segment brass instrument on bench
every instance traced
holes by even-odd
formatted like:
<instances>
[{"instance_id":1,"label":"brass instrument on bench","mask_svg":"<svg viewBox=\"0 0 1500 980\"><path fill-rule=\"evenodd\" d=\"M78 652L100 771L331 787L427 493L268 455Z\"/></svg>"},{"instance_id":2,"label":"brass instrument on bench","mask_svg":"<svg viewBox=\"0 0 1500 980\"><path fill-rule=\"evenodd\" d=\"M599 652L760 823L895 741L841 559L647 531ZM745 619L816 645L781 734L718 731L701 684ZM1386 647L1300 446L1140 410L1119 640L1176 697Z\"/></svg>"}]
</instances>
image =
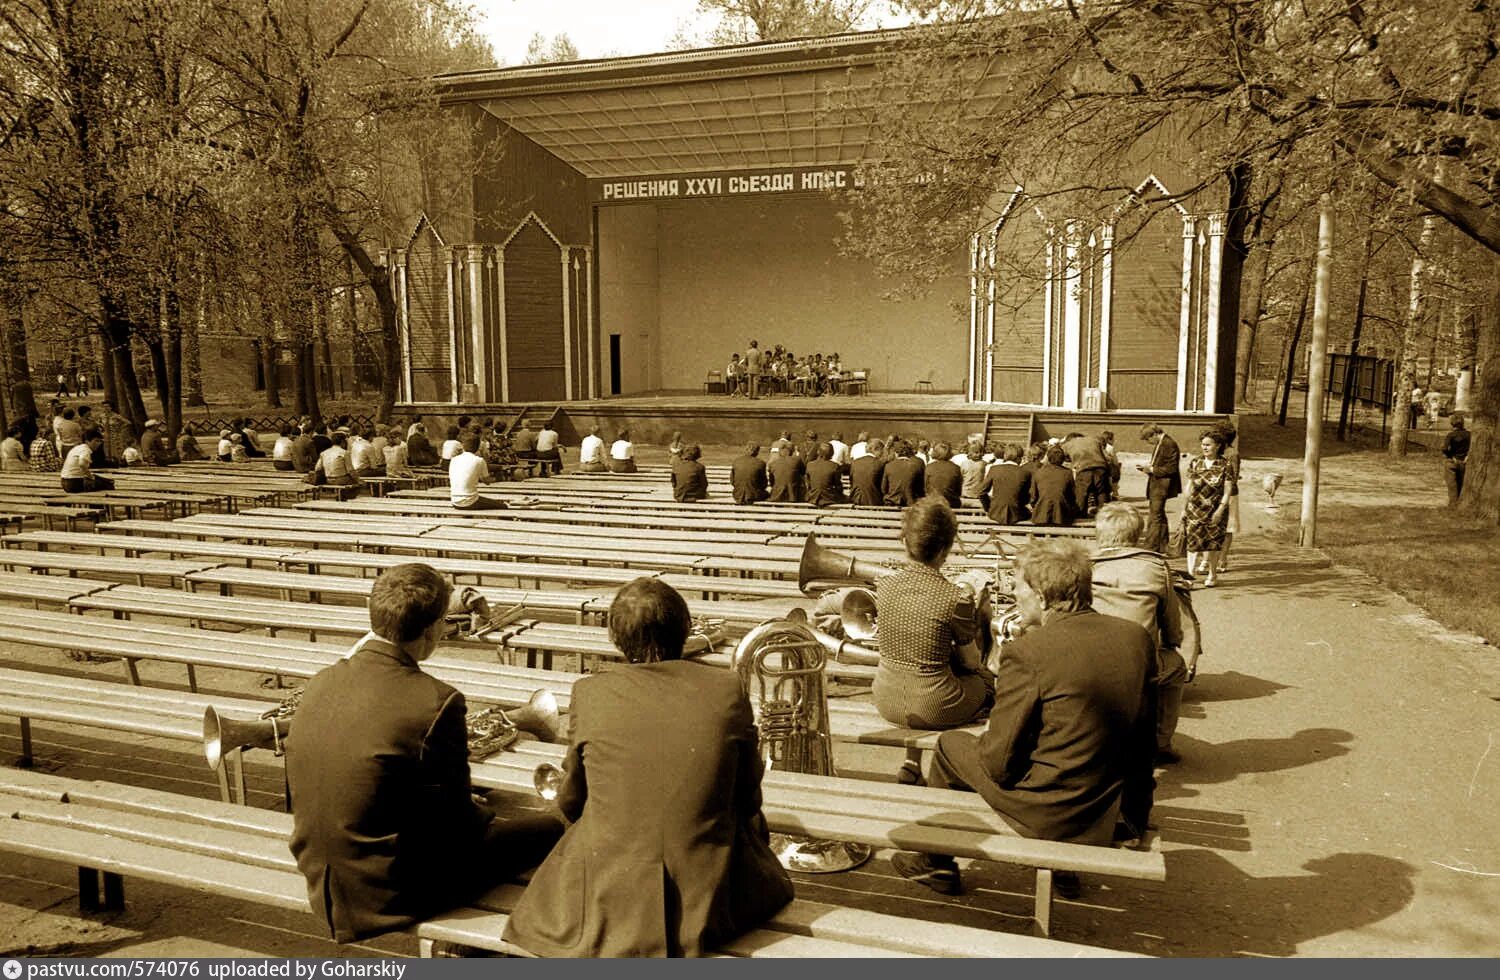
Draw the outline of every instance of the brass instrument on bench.
<instances>
[{"instance_id":1,"label":"brass instrument on bench","mask_svg":"<svg viewBox=\"0 0 1500 980\"><path fill-rule=\"evenodd\" d=\"M872 585L876 579L892 573L895 568L860 560L825 547L819 544L815 533L809 532L805 542L798 569L798 587L804 594L812 595L814 591L810 588L815 581L847 583L851 581L866 585Z\"/></svg>"},{"instance_id":2,"label":"brass instrument on bench","mask_svg":"<svg viewBox=\"0 0 1500 980\"><path fill-rule=\"evenodd\" d=\"M503 750L518 741L522 733L528 733L545 742L566 741L566 730L554 694L544 688L533 693L526 705L506 711L498 707L484 709L468 716L468 740L471 759L482 759ZM283 743L290 729L302 692L300 688L280 704L254 719L225 716L212 706L205 708L203 734L204 754L210 768L218 769L227 754L237 750L269 747L278 756L284 754Z\"/></svg>"},{"instance_id":3,"label":"brass instrument on bench","mask_svg":"<svg viewBox=\"0 0 1500 980\"><path fill-rule=\"evenodd\" d=\"M764 765L769 770L837 776L833 761L824 672L827 657L823 641L805 623L786 619L766 621L751 629L735 648L730 664L739 675L754 710ZM773 833L770 842L782 865L791 870L816 873L839 872L855 867L869 858L872 848L863 844Z\"/></svg>"}]
</instances>

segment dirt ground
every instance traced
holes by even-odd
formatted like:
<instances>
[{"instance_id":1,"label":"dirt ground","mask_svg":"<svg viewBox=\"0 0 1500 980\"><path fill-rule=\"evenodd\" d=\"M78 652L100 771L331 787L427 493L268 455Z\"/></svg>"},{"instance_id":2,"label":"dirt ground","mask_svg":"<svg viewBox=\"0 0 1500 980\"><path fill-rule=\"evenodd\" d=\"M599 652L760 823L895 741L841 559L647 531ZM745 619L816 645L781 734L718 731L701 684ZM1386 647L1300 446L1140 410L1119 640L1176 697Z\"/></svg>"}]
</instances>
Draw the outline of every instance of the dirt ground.
<instances>
[{"instance_id":1,"label":"dirt ground","mask_svg":"<svg viewBox=\"0 0 1500 980\"><path fill-rule=\"evenodd\" d=\"M1195 594L1206 650L1177 735L1183 762L1160 772L1154 817L1163 838L1168 880L1159 884L1086 877L1082 898L1058 905L1053 935L1065 940L1159 956L1497 956L1500 952L1500 657L1484 642L1446 629L1363 574L1335 567L1318 551L1299 551L1267 531L1280 517L1267 512L1259 476L1277 470L1285 477L1276 502L1295 514L1301 495L1300 435L1248 419L1242 529L1220 586ZM311 916L277 912L138 882L128 883L129 908L117 916L79 917L71 867L4 857L0 859L0 954L304 956L414 954L414 942L400 936L349 949L323 940ZM799 895L917 917L1020 932L1029 906L1030 876L1020 869L983 863L965 868L966 893L946 900L894 876L884 853L845 875L798 878ZM37 733L42 765L64 774L131 781L211 797L215 787L200 759L180 745L146 739L111 739L86 729L51 728ZM1388 503L1444 505L1437 462L1388 466L1379 457L1334 446L1324 462L1321 499L1370 507L1372 535L1382 533L1381 507ZM840 745L837 762L847 774L893 774L900 759L895 750ZM268 758L252 768L256 803L277 806L279 774ZM242 675L205 673L204 686L241 692L255 682ZM80 669L50 654L14 649L4 656L58 669ZM0 759L14 759L19 744L14 722L0 722ZM142 664L146 675L166 684L182 681L171 668ZM1126 456L1126 496L1144 492ZM84 670L114 674L112 663Z\"/></svg>"}]
</instances>

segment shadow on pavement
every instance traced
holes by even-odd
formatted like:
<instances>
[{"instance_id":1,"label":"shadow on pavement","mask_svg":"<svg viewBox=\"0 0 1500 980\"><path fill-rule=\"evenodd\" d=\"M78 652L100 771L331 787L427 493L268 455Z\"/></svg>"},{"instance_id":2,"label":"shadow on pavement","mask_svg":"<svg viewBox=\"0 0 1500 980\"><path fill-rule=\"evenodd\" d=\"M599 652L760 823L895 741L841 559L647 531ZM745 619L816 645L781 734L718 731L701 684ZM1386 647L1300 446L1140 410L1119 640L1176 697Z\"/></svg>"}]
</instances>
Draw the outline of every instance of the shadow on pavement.
<instances>
[{"instance_id":1,"label":"shadow on pavement","mask_svg":"<svg viewBox=\"0 0 1500 980\"><path fill-rule=\"evenodd\" d=\"M1258 699L1289 689L1287 685L1235 671L1227 671L1219 673L1200 673L1194 683L1185 688L1184 702L1201 704Z\"/></svg>"},{"instance_id":2,"label":"shadow on pavement","mask_svg":"<svg viewBox=\"0 0 1500 980\"><path fill-rule=\"evenodd\" d=\"M1209 743L1178 733L1173 745L1182 756L1182 761L1158 772L1155 798L1157 802L1195 796L1197 792L1187 787L1229 782L1243 775L1273 773L1303 766L1348 754L1354 735L1341 729L1313 728L1302 730L1288 738L1248 738L1219 743Z\"/></svg>"},{"instance_id":3,"label":"shadow on pavement","mask_svg":"<svg viewBox=\"0 0 1500 980\"><path fill-rule=\"evenodd\" d=\"M1345 852L1307 862L1303 867L1307 874L1258 878L1249 876L1225 858L1206 849L1167 852L1167 883L1176 894L1197 896L1190 919L1179 922L1182 928L1169 931L1170 955L1195 956L1252 955L1293 956L1305 941L1371 925L1399 912L1413 900L1415 868L1401 860L1374 854Z\"/></svg>"}]
</instances>

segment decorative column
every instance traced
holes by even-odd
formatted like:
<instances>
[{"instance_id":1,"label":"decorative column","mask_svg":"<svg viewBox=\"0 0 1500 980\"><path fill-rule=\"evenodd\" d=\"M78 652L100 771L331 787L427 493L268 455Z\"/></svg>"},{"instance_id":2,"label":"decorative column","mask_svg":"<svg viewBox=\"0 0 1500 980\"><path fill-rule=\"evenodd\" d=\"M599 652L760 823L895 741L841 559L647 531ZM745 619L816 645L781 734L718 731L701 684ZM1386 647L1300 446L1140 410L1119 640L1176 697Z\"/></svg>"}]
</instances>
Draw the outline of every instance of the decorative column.
<instances>
[{"instance_id":1,"label":"decorative column","mask_svg":"<svg viewBox=\"0 0 1500 980\"><path fill-rule=\"evenodd\" d=\"M1186 411L1188 377L1189 369L1188 360L1189 338L1193 300L1193 270L1194 246L1196 235L1194 217L1184 217L1182 273L1176 396L1175 407L1177 411Z\"/></svg>"},{"instance_id":2,"label":"decorative column","mask_svg":"<svg viewBox=\"0 0 1500 980\"><path fill-rule=\"evenodd\" d=\"M1217 380L1220 339L1220 288L1222 273L1223 244L1226 216L1223 212L1209 215L1208 230L1208 286L1206 320L1206 348L1203 393L1201 408L1206 411L1220 411L1217 399Z\"/></svg>"},{"instance_id":3,"label":"decorative column","mask_svg":"<svg viewBox=\"0 0 1500 980\"><path fill-rule=\"evenodd\" d=\"M1047 245L1044 275L1045 300L1043 305L1042 372L1042 405L1052 406L1051 395L1053 328L1055 297L1054 277L1055 273L1055 228L1050 226L1046 228Z\"/></svg>"},{"instance_id":4,"label":"decorative column","mask_svg":"<svg viewBox=\"0 0 1500 980\"><path fill-rule=\"evenodd\" d=\"M476 397L479 402L489 401L488 367L485 344L485 320L483 304L483 246L471 245L467 253L470 290L470 304L473 376L476 389Z\"/></svg>"},{"instance_id":5,"label":"decorative column","mask_svg":"<svg viewBox=\"0 0 1500 980\"><path fill-rule=\"evenodd\" d=\"M985 356L983 360L983 383L986 401L994 401L993 387L995 348L995 315L997 288L996 272L997 268L997 245L999 223L991 230L987 244L988 248L986 267L988 272L986 297L987 305L985 320Z\"/></svg>"},{"instance_id":6,"label":"decorative column","mask_svg":"<svg viewBox=\"0 0 1500 980\"><path fill-rule=\"evenodd\" d=\"M598 361L595 336L595 327L593 319L593 249L590 245L583 248L585 277L584 284L584 309L586 332L586 346L588 361L586 380L587 397L591 400L597 398Z\"/></svg>"},{"instance_id":7,"label":"decorative column","mask_svg":"<svg viewBox=\"0 0 1500 980\"><path fill-rule=\"evenodd\" d=\"M457 285L455 270L457 259L455 247L449 246L444 251L446 258L448 312L448 320L450 335L450 360L451 402L457 405L461 399L461 376L459 368L460 350L460 342L456 296Z\"/></svg>"},{"instance_id":8,"label":"decorative column","mask_svg":"<svg viewBox=\"0 0 1500 980\"><path fill-rule=\"evenodd\" d=\"M1062 369L1063 375L1062 408L1076 411L1080 406L1080 383L1083 353L1082 335L1081 278L1079 255L1079 226L1071 221L1065 225L1064 256L1064 267L1062 275L1063 301L1063 334Z\"/></svg>"},{"instance_id":9,"label":"decorative column","mask_svg":"<svg viewBox=\"0 0 1500 980\"><path fill-rule=\"evenodd\" d=\"M973 402L978 400L979 384L978 369L979 360L978 353L979 295L980 279L979 275L980 239L979 233L971 235L970 250L971 286L970 309L969 353L968 362L969 369L966 390L966 401Z\"/></svg>"},{"instance_id":10,"label":"decorative column","mask_svg":"<svg viewBox=\"0 0 1500 980\"><path fill-rule=\"evenodd\" d=\"M404 385L405 400L410 401L414 400L414 389L410 337L409 308L407 288L407 252L403 248L392 251L396 281L397 329L400 346L402 378Z\"/></svg>"},{"instance_id":11,"label":"decorative column","mask_svg":"<svg viewBox=\"0 0 1500 980\"><path fill-rule=\"evenodd\" d=\"M569 401L573 400L573 366L572 343L572 327L570 315L572 287L570 269L570 248L564 245L561 249L561 259L563 298L562 318L564 331L563 336L564 358L564 386L565 400Z\"/></svg>"},{"instance_id":12,"label":"decorative column","mask_svg":"<svg viewBox=\"0 0 1500 980\"><path fill-rule=\"evenodd\" d=\"M496 247L493 258L496 287L495 291L497 315L496 322L499 341L499 368L500 398L503 403L509 403L509 384L507 322L505 300L504 247Z\"/></svg>"},{"instance_id":13,"label":"decorative column","mask_svg":"<svg viewBox=\"0 0 1500 980\"><path fill-rule=\"evenodd\" d=\"M1099 250L1101 267L1098 298L1100 323L1099 360L1099 372L1098 387L1101 393L1101 409L1108 410L1109 371L1112 317L1113 255L1114 226L1106 223L1099 231Z\"/></svg>"}]
</instances>

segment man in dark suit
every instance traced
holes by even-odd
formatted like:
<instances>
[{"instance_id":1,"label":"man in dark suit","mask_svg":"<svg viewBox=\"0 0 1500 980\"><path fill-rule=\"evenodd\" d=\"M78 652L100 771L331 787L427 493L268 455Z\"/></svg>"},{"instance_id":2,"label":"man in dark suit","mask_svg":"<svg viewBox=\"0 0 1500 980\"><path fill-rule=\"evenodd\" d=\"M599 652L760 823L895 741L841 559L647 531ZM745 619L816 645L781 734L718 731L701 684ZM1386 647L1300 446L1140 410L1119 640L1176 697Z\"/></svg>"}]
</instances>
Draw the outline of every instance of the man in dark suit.
<instances>
[{"instance_id":1,"label":"man in dark suit","mask_svg":"<svg viewBox=\"0 0 1500 980\"><path fill-rule=\"evenodd\" d=\"M319 672L306 684L286 746L286 776L295 820L289 846L308 883L309 904L338 942L350 942L407 926L464 902L540 862L563 832L555 817L537 812L502 820L471 796L464 696L421 670L420 664L437 647L452 589L429 565L406 564L383 571L373 585L369 601L371 628L346 658Z\"/></svg>"},{"instance_id":2,"label":"man in dark suit","mask_svg":"<svg viewBox=\"0 0 1500 980\"><path fill-rule=\"evenodd\" d=\"M788 441L769 464L770 493L769 500L776 502L802 502L805 498L805 463Z\"/></svg>"},{"instance_id":3,"label":"man in dark suit","mask_svg":"<svg viewBox=\"0 0 1500 980\"><path fill-rule=\"evenodd\" d=\"M924 496L941 496L950 507L956 510L962 507L962 494L963 474L961 468L951 461L951 445L943 440L932 445L931 460L924 468Z\"/></svg>"},{"instance_id":4,"label":"man in dark suit","mask_svg":"<svg viewBox=\"0 0 1500 980\"><path fill-rule=\"evenodd\" d=\"M807 500L815 506L824 507L834 504L847 502L843 487L841 470L838 464L832 461L833 450L830 443L821 443L816 446L814 458L806 465Z\"/></svg>"},{"instance_id":5,"label":"man in dark suit","mask_svg":"<svg viewBox=\"0 0 1500 980\"><path fill-rule=\"evenodd\" d=\"M1020 465L1022 446L1010 442L1001 449L1001 460L990 467L985 476L980 498L991 520L1004 525L1013 525L1029 519L1033 469Z\"/></svg>"},{"instance_id":6,"label":"man in dark suit","mask_svg":"<svg viewBox=\"0 0 1500 980\"><path fill-rule=\"evenodd\" d=\"M741 505L749 505L765 500L769 496L766 464L757 457L761 447L753 442L746 446L745 453L732 461L730 478L734 503Z\"/></svg>"},{"instance_id":7,"label":"man in dark suit","mask_svg":"<svg viewBox=\"0 0 1500 980\"><path fill-rule=\"evenodd\" d=\"M897 441L895 448L896 457L887 463L882 478L882 502L889 506L906 507L925 495L924 464L914 457L914 450L910 443L903 439Z\"/></svg>"},{"instance_id":8,"label":"man in dark suit","mask_svg":"<svg viewBox=\"0 0 1500 980\"><path fill-rule=\"evenodd\" d=\"M1170 530L1165 510L1167 501L1181 494L1182 486L1180 471L1180 450L1177 443L1158 425L1150 423L1142 426L1139 433L1141 440L1155 443L1148 465L1136 467L1146 475L1148 508L1146 526L1140 546L1159 553L1167 553Z\"/></svg>"},{"instance_id":9,"label":"man in dark suit","mask_svg":"<svg viewBox=\"0 0 1500 980\"><path fill-rule=\"evenodd\" d=\"M706 498L708 494L706 470L699 460L701 456L701 448L695 443L684 448L680 456L672 462L671 480L675 499L679 502L695 502Z\"/></svg>"},{"instance_id":10,"label":"man in dark suit","mask_svg":"<svg viewBox=\"0 0 1500 980\"><path fill-rule=\"evenodd\" d=\"M866 454L852 461L850 467L850 488L851 500L855 505L878 506L883 503L882 481L885 464L882 457L884 446L880 439L868 440Z\"/></svg>"},{"instance_id":11,"label":"man in dark suit","mask_svg":"<svg viewBox=\"0 0 1500 980\"><path fill-rule=\"evenodd\" d=\"M640 577L622 588L610 607L609 635L630 664L576 681L570 703L570 746L563 766L566 777L555 802L570 825L561 842L535 874L508 920L503 939L537 955L563 957L700 956L766 921L793 898L793 885L770 849L761 796L762 762L750 703L735 672L679 659L691 625L686 603L670 585Z\"/></svg>"},{"instance_id":12,"label":"man in dark suit","mask_svg":"<svg viewBox=\"0 0 1500 980\"><path fill-rule=\"evenodd\" d=\"M1030 838L1104 845L1143 834L1152 803L1155 738L1155 642L1138 624L1095 612L1091 607L1091 560L1082 545L1051 539L1027 547L1016 560L1016 605L1026 632L1004 648L998 665L995 706L982 736L949 731L940 736L927 779L931 787L975 790L1017 833ZM947 894L961 887L953 858L898 851L891 862L900 874ZM1055 884L1065 897L1077 896L1077 876L1058 874Z\"/></svg>"}]
</instances>

